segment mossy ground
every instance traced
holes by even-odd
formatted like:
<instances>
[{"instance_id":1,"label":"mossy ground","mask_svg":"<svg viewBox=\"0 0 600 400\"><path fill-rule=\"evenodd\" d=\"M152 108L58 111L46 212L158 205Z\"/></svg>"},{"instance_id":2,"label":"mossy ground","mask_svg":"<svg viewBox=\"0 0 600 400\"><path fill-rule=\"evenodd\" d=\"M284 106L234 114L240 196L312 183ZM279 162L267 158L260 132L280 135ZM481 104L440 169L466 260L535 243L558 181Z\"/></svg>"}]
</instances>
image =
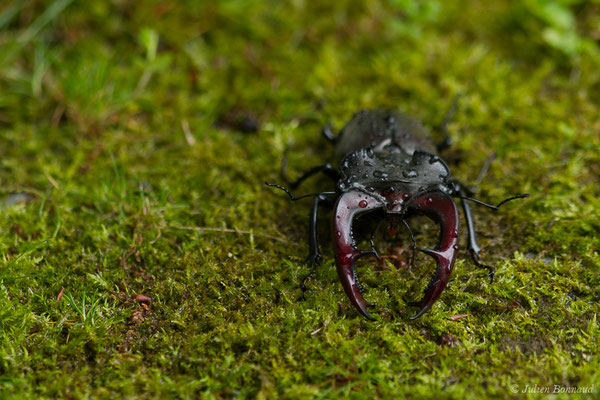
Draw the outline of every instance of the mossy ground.
<instances>
[{"instance_id":1,"label":"mossy ground","mask_svg":"<svg viewBox=\"0 0 600 400\"><path fill-rule=\"evenodd\" d=\"M0 3L0 233L0 398L230 398L234 397L351 398L547 398L546 394L521 394L526 387L591 387L600 394L600 329L598 319L600 295L600 117L600 3L572 0L509 2L337 1L335 6L315 2L237 1L218 2L11 0ZM291 204L283 193L263 186L264 180L279 181L279 166L286 148L290 149L289 171L294 177L332 154L318 132L329 121L339 128L357 110L370 107L398 108L435 127L459 92L463 96L450 128L455 144L448 156L454 176L473 183L490 153L498 155L479 187L478 197L492 203L515 193L530 192L530 199L510 203L496 213L475 206L483 260L497 268L497 281L491 285L462 253L450 284L432 310L414 322L407 319L416 310L407 303L418 298L434 267L423 256L412 270L369 260L359 270L369 298L378 302L376 323L365 320L351 307L337 279L328 240L328 213L321 214L324 261L305 301L299 301L299 281L306 273L308 201ZM326 179L312 179L298 193L332 189ZM418 226L418 239L426 241L435 227ZM447 334L456 339L455 346L444 345Z\"/></svg>"}]
</instances>

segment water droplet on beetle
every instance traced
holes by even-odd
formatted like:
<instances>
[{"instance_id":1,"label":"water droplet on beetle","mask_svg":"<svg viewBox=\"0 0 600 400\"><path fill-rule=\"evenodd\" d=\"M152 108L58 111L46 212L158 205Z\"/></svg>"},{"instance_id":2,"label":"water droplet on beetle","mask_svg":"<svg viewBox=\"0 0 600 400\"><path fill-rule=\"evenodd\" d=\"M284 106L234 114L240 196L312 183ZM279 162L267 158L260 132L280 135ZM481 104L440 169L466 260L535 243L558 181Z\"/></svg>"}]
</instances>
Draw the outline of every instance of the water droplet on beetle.
<instances>
[{"instance_id":1,"label":"water droplet on beetle","mask_svg":"<svg viewBox=\"0 0 600 400\"><path fill-rule=\"evenodd\" d=\"M407 178L414 178L418 176L418 173L414 170L411 170L407 171L403 171L403 176Z\"/></svg>"},{"instance_id":2,"label":"water droplet on beetle","mask_svg":"<svg viewBox=\"0 0 600 400\"><path fill-rule=\"evenodd\" d=\"M362 200L359 202L359 206L362 208L366 208L368 204L369 203L365 200Z\"/></svg>"},{"instance_id":3,"label":"water droplet on beetle","mask_svg":"<svg viewBox=\"0 0 600 400\"><path fill-rule=\"evenodd\" d=\"M430 196L428 199L427 197L426 204L427 204L429 205L433 203L433 200Z\"/></svg>"},{"instance_id":4,"label":"water droplet on beetle","mask_svg":"<svg viewBox=\"0 0 600 400\"><path fill-rule=\"evenodd\" d=\"M336 231L336 237L339 238L341 237L341 232L340 231Z\"/></svg>"},{"instance_id":5,"label":"water droplet on beetle","mask_svg":"<svg viewBox=\"0 0 600 400\"><path fill-rule=\"evenodd\" d=\"M458 237L458 230L454 229L456 230L453 230L450 234L450 236L454 238Z\"/></svg>"},{"instance_id":6,"label":"water droplet on beetle","mask_svg":"<svg viewBox=\"0 0 600 400\"><path fill-rule=\"evenodd\" d=\"M387 179L388 175L389 174L382 171L377 170L373 172L373 176L380 179L384 180Z\"/></svg>"},{"instance_id":7,"label":"water droplet on beetle","mask_svg":"<svg viewBox=\"0 0 600 400\"><path fill-rule=\"evenodd\" d=\"M453 244L453 249L456 250L460 249L459 248L459 246L455 244L454 246Z\"/></svg>"}]
</instances>

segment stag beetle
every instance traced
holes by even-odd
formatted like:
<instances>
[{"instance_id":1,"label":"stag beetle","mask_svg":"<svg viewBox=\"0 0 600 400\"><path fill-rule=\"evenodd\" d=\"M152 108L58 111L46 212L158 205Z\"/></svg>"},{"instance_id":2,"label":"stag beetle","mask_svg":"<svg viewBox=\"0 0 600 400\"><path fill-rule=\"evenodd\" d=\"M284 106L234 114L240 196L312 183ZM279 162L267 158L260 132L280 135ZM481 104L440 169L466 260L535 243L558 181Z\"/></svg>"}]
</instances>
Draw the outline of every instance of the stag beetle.
<instances>
[{"instance_id":1,"label":"stag beetle","mask_svg":"<svg viewBox=\"0 0 600 400\"><path fill-rule=\"evenodd\" d=\"M446 126L456 108L456 99L439 128L445 138L436 144L428 130L416 119L399 111L379 109L358 111L336 137L328 127L323 130L324 136L334 144L334 154L339 163L337 170L330 164L315 166L293 183L285 178L287 155L282 166L282 175L292 189L314 174L321 172L337 181L336 192L326 192L296 197L286 187L273 183L265 182L286 192L293 201L307 197L315 197L309 219L309 261L314 268L303 280L301 286L303 294L307 289L305 283L313 274L322 260L317 238L317 213L319 204L334 205L333 225L336 269L345 292L356 309L369 320L376 320L367 311L367 307L374 306L363 298L363 287L359 284L354 268L355 261L364 255L373 254L379 258L371 236L371 250L358 250L353 233L353 221L360 215L382 209L391 225L403 223L413 238L413 260L416 243L406 219L414 215L425 215L440 225L439 243L435 249L419 248L419 250L435 259L437 265L436 272L425 290L425 295L420 302L410 304L421 307L419 312L409 319L416 319L432 306L447 285L458 251L459 215L452 196L460 199L466 222L468 234L468 249L475 265L488 270L488 275L493 283L494 269L479 262L479 254L469 200L495 210L507 201L529 196L523 193L506 199L496 206L490 205L470 197L475 193L450 175L449 166L437 154L451 145L451 141Z\"/></svg>"}]
</instances>

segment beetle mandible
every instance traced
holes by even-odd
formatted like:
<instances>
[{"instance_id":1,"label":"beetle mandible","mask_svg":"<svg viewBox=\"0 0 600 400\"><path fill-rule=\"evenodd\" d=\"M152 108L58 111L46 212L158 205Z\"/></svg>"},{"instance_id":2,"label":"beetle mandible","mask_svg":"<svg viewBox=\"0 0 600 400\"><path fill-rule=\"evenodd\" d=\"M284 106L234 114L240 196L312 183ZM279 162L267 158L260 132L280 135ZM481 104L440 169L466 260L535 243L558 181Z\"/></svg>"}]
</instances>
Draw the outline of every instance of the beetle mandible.
<instances>
[{"instance_id":1,"label":"beetle mandible","mask_svg":"<svg viewBox=\"0 0 600 400\"><path fill-rule=\"evenodd\" d=\"M320 204L334 205L333 230L336 268L344 290L351 302L362 315L371 320L376 320L367 312L367 307L376 305L365 300L353 266L357 259L369 253L378 256L371 237L371 250L359 250L353 236L353 221L360 215L381 209L390 221L403 223L412 235L415 250L416 243L406 219L414 215L425 215L440 225L439 243L435 249L418 248L424 253L432 257L437 264L435 273L425 290L425 294L420 302L414 303L421 308L411 319L417 319L434 304L448 283L458 252L459 215L453 197L460 198L468 233L468 249L475 265L488 270L488 275L493 283L494 269L479 262L479 254L469 200L495 210L507 201L529 196L525 193L513 196L494 206L472 198L473 191L451 176L448 165L437 154L450 146L451 141L446 126L456 108L456 99L439 128L445 138L436 144L428 130L416 119L399 111L379 109L358 111L336 137L328 127L323 130L323 134L334 146L334 153L338 163L338 169L327 163L313 167L294 182L288 182L290 188L294 189L307 178L321 172L337 181L336 191L296 197L284 186L267 182L266 184L283 190L294 200L314 196L309 222L309 261L314 268L303 280L301 286L303 294L306 290L305 281L312 276L322 259L317 238L317 212ZM286 158L282 167L282 174L285 179Z\"/></svg>"}]
</instances>

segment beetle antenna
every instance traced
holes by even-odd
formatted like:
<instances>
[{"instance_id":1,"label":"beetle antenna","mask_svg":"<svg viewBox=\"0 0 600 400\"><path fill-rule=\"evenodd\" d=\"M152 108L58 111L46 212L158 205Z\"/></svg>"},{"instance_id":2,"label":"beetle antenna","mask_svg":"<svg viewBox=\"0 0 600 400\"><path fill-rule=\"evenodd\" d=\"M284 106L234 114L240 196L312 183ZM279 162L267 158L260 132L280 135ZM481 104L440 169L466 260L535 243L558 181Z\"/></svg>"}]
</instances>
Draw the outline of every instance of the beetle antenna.
<instances>
[{"instance_id":1,"label":"beetle antenna","mask_svg":"<svg viewBox=\"0 0 600 400\"><path fill-rule=\"evenodd\" d=\"M296 201L304 198L313 197L320 195L333 195L337 193L335 192L324 192L298 196L293 195L287 188L281 185L269 182L264 182L268 186L275 187L279 189L284 191L290 198L292 201Z\"/></svg>"},{"instance_id":2,"label":"beetle antenna","mask_svg":"<svg viewBox=\"0 0 600 400\"><path fill-rule=\"evenodd\" d=\"M457 196L460 198L466 200L468 200L494 210L498 210L503 204L509 201L517 199L525 198L530 197L528 193L524 194L520 194L507 198L502 201L497 205L496 206L488 204L484 202L474 198L463 196Z\"/></svg>"}]
</instances>

